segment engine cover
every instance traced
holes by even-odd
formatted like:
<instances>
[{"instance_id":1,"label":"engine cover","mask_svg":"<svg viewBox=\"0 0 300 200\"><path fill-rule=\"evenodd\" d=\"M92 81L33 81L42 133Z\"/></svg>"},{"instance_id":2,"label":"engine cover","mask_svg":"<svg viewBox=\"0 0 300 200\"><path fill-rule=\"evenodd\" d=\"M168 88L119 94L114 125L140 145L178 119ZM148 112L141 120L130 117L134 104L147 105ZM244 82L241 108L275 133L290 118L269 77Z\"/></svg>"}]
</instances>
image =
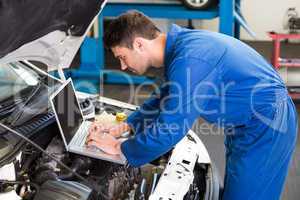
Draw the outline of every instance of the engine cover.
<instances>
[{"instance_id":1,"label":"engine cover","mask_svg":"<svg viewBox=\"0 0 300 200\"><path fill-rule=\"evenodd\" d=\"M90 199L90 198L92 191L91 189L81 184L76 182L66 181L47 181L47 182L43 184L38 192L35 197L34 200L86 200Z\"/></svg>"}]
</instances>

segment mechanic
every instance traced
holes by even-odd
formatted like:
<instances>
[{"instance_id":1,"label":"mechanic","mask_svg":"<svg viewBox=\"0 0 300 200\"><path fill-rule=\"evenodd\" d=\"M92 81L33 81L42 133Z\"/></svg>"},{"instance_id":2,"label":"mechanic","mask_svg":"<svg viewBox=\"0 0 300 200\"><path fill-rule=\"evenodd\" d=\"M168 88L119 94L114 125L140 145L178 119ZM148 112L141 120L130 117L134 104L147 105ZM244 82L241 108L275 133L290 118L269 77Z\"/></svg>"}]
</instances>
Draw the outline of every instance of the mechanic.
<instances>
[{"instance_id":1,"label":"mechanic","mask_svg":"<svg viewBox=\"0 0 300 200\"><path fill-rule=\"evenodd\" d=\"M201 30L191 30L173 25L167 34L162 33L148 17L136 11L130 11L113 20L107 28L104 40L105 44L120 61L122 70L129 70L139 75L143 74L151 67L159 68L164 67L165 82L138 110L128 117L127 121L117 126L106 127L95 123L90 130L90 134L87 141L89 145L95 145L111 154L119 154L125 156L129 164L133 166L140 166L153 160L172 149L188 132L197 118L202 117L208 122L224 128L226 153L226 170L224 184L223 199L228 200L253 199L279 199L281 194L295 146L297 130L297 114L293 103L282 80L272 66L256 51L237 39L218 33ZM125 130L131 130L135 133L134 137L122 142L116 138ZM103 135L104 131L110 134Z\"/></svg>"}]
</instances>

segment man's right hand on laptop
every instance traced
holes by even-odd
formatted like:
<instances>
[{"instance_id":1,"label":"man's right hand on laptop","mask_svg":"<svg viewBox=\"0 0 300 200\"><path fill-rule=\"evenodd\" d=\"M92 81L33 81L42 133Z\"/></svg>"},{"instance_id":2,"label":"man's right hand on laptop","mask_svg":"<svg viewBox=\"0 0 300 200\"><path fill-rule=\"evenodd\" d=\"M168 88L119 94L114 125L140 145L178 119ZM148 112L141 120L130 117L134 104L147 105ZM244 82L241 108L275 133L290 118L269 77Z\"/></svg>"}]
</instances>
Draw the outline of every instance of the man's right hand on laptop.
<instances>
[{"instance_id":1,"label":"man's right hand on laptop","mask_svg":"<svg viewBox=\"0 0 300 200\"><path fill-rule=\"evenodd\" d=\"M115 155L120 155L121 153L121 148L120 150L121 143L124 141L117 139L110 134L100 133L92 132L88 137L86 143L88 147L97 148L108 154Z\"/></svg>"},{"instance_id":2,"label":"man's right hand on laptop","mask_svg":"<svg viewBox=\"0 0 300 200\"><path fill-rule=\"evenodd\" d=\"M98 122L94 122L90 127L89 130L89 134L96 133L106 133L111 135L115 137L116 138L120 137L124 132L130 132L130 127L127 123L123 122L120 123L116 125L108 125L102 124Z\"/></svg>"}]
</instances>

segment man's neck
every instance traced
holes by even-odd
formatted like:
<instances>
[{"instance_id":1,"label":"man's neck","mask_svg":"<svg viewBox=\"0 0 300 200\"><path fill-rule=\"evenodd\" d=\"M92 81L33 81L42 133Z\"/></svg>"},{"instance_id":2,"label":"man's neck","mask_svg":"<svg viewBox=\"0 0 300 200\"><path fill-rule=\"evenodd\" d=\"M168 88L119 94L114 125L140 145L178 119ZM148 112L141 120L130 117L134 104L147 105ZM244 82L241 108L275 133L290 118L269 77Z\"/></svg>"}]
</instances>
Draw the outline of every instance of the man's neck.
<instances>
[{"instance_id":1,"label":"man's neck","mask_svg":"<svg viewBox=\"0 0 300 200\"><path fill-rule=\"evenodd\" d=\"M157 38L153 40L153 45L151 50L152 54L152 66L158 68L163 67L164 65L165 50L166 46L166 41L167 37L166 34L162 33L161 32Z\"/></svg>"}]
</instances>

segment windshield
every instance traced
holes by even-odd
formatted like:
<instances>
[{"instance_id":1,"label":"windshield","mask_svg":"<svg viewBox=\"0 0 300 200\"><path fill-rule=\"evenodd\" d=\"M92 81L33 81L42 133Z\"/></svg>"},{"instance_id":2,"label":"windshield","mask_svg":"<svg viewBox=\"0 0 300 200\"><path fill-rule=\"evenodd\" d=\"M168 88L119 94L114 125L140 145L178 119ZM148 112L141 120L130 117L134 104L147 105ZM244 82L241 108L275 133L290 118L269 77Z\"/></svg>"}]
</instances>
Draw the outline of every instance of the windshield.
<instances>
[{"instance_id":1,"label":"windshield","mask_svg":"<svg viewBox=\"0 0 300 200\"><path fill-rule=\"evenodd\" d=\"M0 122L15 130L17 130L26 137L30 137L38 131L45 127L53 119L49 113L49 105L48 101L49 97L61 84L59 80L42 71L30 62L26 61L22 62L18 62L2 65L0 65ZM9 148L15 148L15 144L19 144L20 138L8 132L4 129L0 127L0 145L6 147L9 143ZM11 149L6 152L13 152ZM1 153L1 146L0 148L0 155ZM1 154L0 159L1 161Z\"/></svg>"},{"instance_id":2,"label":"windshield","mask_svg":"<svg viewBox=\"0 0 300 200\"><path fill-rule=\"evenodd\" d=\"M39 82L39 75L34 71L24 65L20 63L9 63L11 64L6 64L2 66L0 66L0 102L10 98L16 98L20 97L20 92L27 89L37 86Z\"/></svg>"},{"instance_id":3,"label":"windshield","mask_svg":"<svg viewBox=\"0 0 300 200\"><path fill-rule=\"evenodd\" d=\"M20 125L24 122L31 119L36 116L41 114L45 114L49 106L48 103L48 98L56 89L60 85L59 81L45 73L39 70L33 65L27 62L16 62L1 66L0 69L0 82L1 80L0 89L0 119L11 125L16 126Z\"/></svg>"}]
</instances>

